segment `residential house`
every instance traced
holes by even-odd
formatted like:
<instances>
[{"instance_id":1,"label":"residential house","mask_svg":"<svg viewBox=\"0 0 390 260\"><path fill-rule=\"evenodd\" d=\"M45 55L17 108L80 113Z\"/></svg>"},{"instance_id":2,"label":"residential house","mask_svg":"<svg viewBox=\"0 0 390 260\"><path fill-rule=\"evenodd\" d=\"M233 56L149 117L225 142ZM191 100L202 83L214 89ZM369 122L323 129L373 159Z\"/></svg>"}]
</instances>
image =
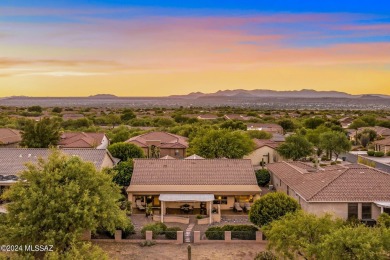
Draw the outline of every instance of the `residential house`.
<instances>
[{"instance_id":1,"label":"residential house","mask_svg":"<svg viewBox=\"0 0 390 260\"><path fill-rule=\"evenodd\" d=\"M338 120L341 124L342 128L348 128L354 120L353 118L349 117L345 117L343 118L342 118Z\"/></svg>"},{"instance_id":2,"label":"residential house","mask_svg":"<svg viewBox=\"0 0 390 260\"><path fill-rule=\"evenodd\" d=\"M51 152L51 150L46 148L0 148L0 188L9 186L18 180L18 176L20 172L26 169L25 164L29 162L36 163L38 158L47 158ZM85 161L92 162L98 170L105 168L112 168L119 160L115 158L106 150L100 149L61 149L61 152L69 156L78 156Z\"/></svg>"},{"instance_id":3,"label":"residential house","mask_svg":"<svg viewBox=\"0 0 390 260\"><path fill-rule=\"evenodd\" d=\"M215 120L219 118L217 115L211 114L204 114L197 116L197 119L202 120Z\"/></svg>"},{"instance_id":4,"label":"residential house","mask_svg":"<svg viewBox=\"0 0 390 260\"><path fill-rule=\"evenodd\" d=\"M74 132L67 132L62 134L60 140L58 144L59 148L87 148L106 149L109 145L109 140L105 134L103 133L94 133Z\"/></svg>"},{"instance_id":5,"label":"residential house","mask_svg":"<svg viewBox=\"0 0 390 260\"><path fill-rule=\"evenodd\" d=\"M145 154L149 158L158 158L163 157L168 155L175 158L180 159L184 158L186 155L186 151L188 147L188 143L187 138L177 135L165 132L155 131L157 132L152 132L133 137L125 142L132 143L142 148Z\"/></svg>"},{"instance_id":6,"label":"residential house","mask_svg":"<svg viewBox=\"0 0 390 260\"><path fill-rule=\"evenodd\" d=\"M224 118L228 120L232 120L247 121L251 119L253 117L243 116L245 115L233 114L227 114L223 116L225 117Z\"/></svg>"},{"instance_id":7,"label":"residential house","mask_svg":"<svg viewBox=\"0 0 390 260\"><path fill-rule=\"evenodd\" d=\"M356 135L363 132L365 130L372 130L376 132L377 136L377 138L385 138L390 137L390 128L383 127L379 126L375 126L373 127L364 127L358 128L358 129L353 131L349 134L350 140L355 141L356 139Z\"/></svg>"},{"instance_id":8,"label":"residential house","mask_svg":"<svg viewBox=\"0 0 390 260\"><path fill-rule=\"evenodd\" d=\"M282 162L267 165L267 167L271 174L271 182L276 190L285 193L298 201L304 211L318 215L322 215L326 213L331 213L343 219L354 218L368 220L376 220L379 215L383 212L390 213L390 174L364 165L356 164L349 164L333 166L324 169L320 168L316 168L301 162Z\"/></svg>"},{"instance_id":9,"label":"residential house","mask_svg":"<svg viewBox=\"0 0 390 260\"><path fill-rule=\"evenodd\" d=\"M19 142L21 142L22 139L20 131L14 129L6 128L0 128L0 147L17 147Z\"/></svg>"},{"instance_id":10,"label":"residential house","mask_svg":"<svg viewBox=\"0 0 390 260\"><path fill-rule=\"evenodd\" d=\"M138 207L141 202L151 205L156 210L158 210L158 220L165 222L171 221L173 217L176 222L175 214L179 214L183 203L186 204L193 209L193 213L202 213L202 209L204 209L203 215L208 215L207 222L214 222L211 212L217 208L223 212L224 210L231 212L236 201L240 204L250 203L254 200L260 197L261 191L257 183L253 167L250 160L238 159L203 159L197 155L188 159L174 160L150 159L134 159L134 168L131 182L127 190L129 200L134 208Z\"/></svg>"},{"instance_id":11,"label":"residential house","mask_svg":"<svg viewBox=\"0 0 390 260\"><path fill-rule=\"evenodd\" d=\"M373 142L375 149L375 151L381 151L385 153L386 154L390 152L390 137L387 138Z\"/></svg>"},{"instance_id":12,"label":"residential house","mask_svg":"<svg viewBox=\"0 0 390 260\"><path fill-rule=\"evenodd\" d=\"M264 131L269 133L274 134L274 133L283 135L284 132L282 127L281 126L277 124L267 123L249 123L251 124L247 124L247 129L248 131L253 130Z\"/></svg>"},{"instance_id":13,"label":"residential house","mask_svg":"<svg viewBox=\"0 0 390 260\"><path fill-rule=\"evenodd\" d=\"M244 159L250 159L253 165L259 166L263 162L267 164L277 162L283 159L281 157L278 153L276 149L282 143L280 142L276 142L271 140L263 139L253 139L253 140L255 144L255 150L253 151L249 154L245 156L244 155Z\"/></svg>"}]
</instances>

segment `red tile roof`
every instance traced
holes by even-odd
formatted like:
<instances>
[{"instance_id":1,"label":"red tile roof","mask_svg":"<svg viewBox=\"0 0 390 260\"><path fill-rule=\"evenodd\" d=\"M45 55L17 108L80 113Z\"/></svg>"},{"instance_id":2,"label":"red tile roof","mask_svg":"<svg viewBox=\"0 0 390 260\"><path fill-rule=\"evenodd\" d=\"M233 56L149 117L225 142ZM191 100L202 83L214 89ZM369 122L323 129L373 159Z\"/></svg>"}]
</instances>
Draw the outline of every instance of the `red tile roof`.
<instances>
[{"instance_id":1,"label":"red tile roof","mask_svg":"<svg viewBox=\"0 0 390 260\"><path fill-rule=\"evenodd\" d=\"M390 174L384 172L370 167L355 164L347 165L338 169L324 169L314 172L310 172L299 167L297 163L292 164L289 162L281 162L270 164L266 167L287 185L304 199L310 202L361 202L384 201L390 201Z\"/></svg>"},{"instance_id":2,"label":"red tile roof","mask_svg":"<svg viewBox=\"0 0 390 260\"><path fill-rule=\"evenodd\" d=\"M152 132L133 137L126 141L126 142L133 143L141 147L145 148L149 146L148 141L157 141L161 143L157 146L161 148L188 148L188 145L187 138L177 135L165 132L161 132L155 131L157 132Z\"/></svg>"},{"instance_id":3,"label":"red tile roof","mask_svg":"<svg viewBox=\"0 0 390 260\"><path fill-rule=\"evenodd\" d=\"M256 149L266 146L270 147L274 149L276 149L280 144L280 142L276 142L271 140L265 139L253 139L253 140L255 144L255 149Z\"/></svg>"},{"instance_id":4,"label":"red tile roof","mask_svg":"<svg viewBox=\"0 0 390 260\"><path fill-rule=\"evenodd\" d=\"M100 145L102 142L105 135L104 133L93 133L75 132L71 132L73 133L67 132L69 133L64 133L61 137L61 139L58 145L62 148L94 148Z\"/></svg>"},{"instance_id":5,"label":"red tile roof","mask_svg":"<svg viewBox=\"0 0 390 260\"><path fill-rule=\"evenodd\" d=\"M3 144L11 144L20 142L22 139L20 132L17 130L12 129L8 128L0 128L0 145Z\"/></svg>"},{"instance_id":6,"label":"red tile roof","mask_svg":"<svg viewBox=\"0 0 390 260\"><path fill-rule=\"evenodd\" d=\"M242 159L213 159L191 160L172 160L150 159L134 159L134 169L132 177L131 185L253 185L257 185L255 174L250 160Z\"/></svg>"}]
</instances>

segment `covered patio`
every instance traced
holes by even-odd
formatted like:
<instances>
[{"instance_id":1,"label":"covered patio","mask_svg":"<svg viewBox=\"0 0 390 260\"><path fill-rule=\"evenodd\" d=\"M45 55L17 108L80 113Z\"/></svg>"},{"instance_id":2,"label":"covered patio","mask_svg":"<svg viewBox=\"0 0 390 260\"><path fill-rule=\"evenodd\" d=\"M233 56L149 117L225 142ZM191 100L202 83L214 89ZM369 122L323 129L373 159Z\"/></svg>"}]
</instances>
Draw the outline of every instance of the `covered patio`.
<instances>
[{"instance_id":1,"label":"covered patio","mask_svg":"<svg viewBox=\"0 0 390 260\"><path fill-rule=\"evenodd\" d=\"M189 213L194 214L195 212L204 213L208 216L209 224L213 222L212 214L213 206L214 194L175 194L172 193L168 194L160 194L159 199L161 203L160 220L162 223L166 222L170 222L170 216L168 213L172 214L173 212L175 219L173 220L177 220L176 212L185 213Z\"/></svg>"},{"instance_id":2,"label":"covered patio","mask_svg":"<svg viewBox=\"0 0 390 260\"><path fill-rule=\"evenodd\" d=\"M390 214L390 201L388 202L374 202L376 205L377 206L380 208L380 212L381 214L384 213Z\"/></svg>"}]
</instances>

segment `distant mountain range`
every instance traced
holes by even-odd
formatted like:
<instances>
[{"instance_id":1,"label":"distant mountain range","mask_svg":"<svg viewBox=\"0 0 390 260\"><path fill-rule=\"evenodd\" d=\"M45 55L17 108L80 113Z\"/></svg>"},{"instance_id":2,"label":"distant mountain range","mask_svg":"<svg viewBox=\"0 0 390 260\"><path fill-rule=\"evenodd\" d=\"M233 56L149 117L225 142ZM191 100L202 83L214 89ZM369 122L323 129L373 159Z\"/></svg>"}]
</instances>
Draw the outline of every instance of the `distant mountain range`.
<instances>
[{"instance_id":1,"label":"distant mountain range","mask_svg":"<svg viewBox=\"0 0 390 260\"><path fill-rule=\"evenodd\" d=\"M194 92L187 95L173 95L168 97L177 98L191 98L189 99L208 97L219 97L242 98L262 98L266 97L279 98L390 98L390 96L377 94L353 95L344 92L334 91L319 91L308 89L304 89L296 91L278 91L262 89L250 90L239 89L235 90L221 90L214 93L210 93Z\"/></svg>"}]
</instances>

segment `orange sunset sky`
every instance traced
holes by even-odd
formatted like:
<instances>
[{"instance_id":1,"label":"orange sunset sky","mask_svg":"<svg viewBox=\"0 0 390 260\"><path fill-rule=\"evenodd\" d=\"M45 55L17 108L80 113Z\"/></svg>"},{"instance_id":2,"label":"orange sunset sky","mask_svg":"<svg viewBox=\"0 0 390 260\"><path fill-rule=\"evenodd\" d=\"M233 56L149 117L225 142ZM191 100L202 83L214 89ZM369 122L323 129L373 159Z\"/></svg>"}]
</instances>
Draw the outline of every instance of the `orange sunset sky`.
<instances>
[{"instance_id":1,"label":"orange sunset sky","mask_svg":"<svg viewBox=\"0 0 390 260\"><path fill-rule=\"evenodd\" d=\"M361 11L321 7L301 10L297 7L274 9L258 6L242 5L201 7L193 5L184 6L174 5L135 5L103 4L97 0L95 5L74 7L67 4L43 7L15 5L10 0L8 5L0 4L0 97L16 95L41 96L85 96L102 93L108 93L120 96L162 96L200 91L208 93L226 89L257 89L290 90L306 89L343 91L354 94L390 94L390 11L368 10L362 6Z\"/></svg>"}]
</instances>

